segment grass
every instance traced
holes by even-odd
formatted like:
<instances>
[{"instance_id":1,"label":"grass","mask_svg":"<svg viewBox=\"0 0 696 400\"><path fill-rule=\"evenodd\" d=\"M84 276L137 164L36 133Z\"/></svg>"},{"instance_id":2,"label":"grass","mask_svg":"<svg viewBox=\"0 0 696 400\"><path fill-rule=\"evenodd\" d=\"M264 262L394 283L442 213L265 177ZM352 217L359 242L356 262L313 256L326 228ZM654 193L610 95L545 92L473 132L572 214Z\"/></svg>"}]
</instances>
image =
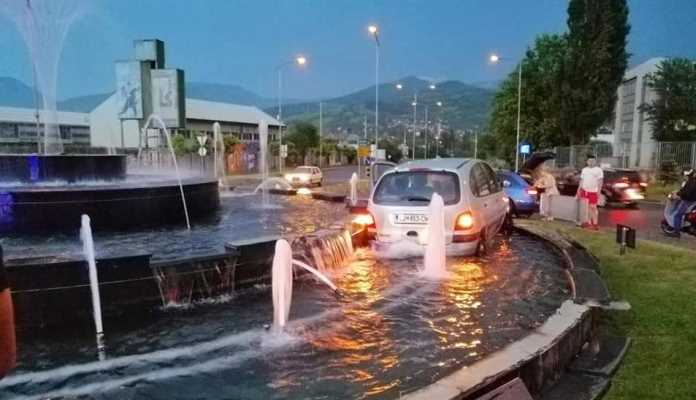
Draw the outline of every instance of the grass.
<instances>
[{"instance_id":1,"label":"grass","mask_svg":"<svg viewBox=\"0 0 696 400\"><path fill-rule=\"evenodd\" d=\"M646 200L654 201L663 202L667 194L671 193L679 188L679 183L666 184L659 182L654 182L656 183L649 184L646 190L645 196Z\"/></svg>"},{"instance_id":2,"label":"grass","mask_svg":"<svg viewBox=\"0 0 696 400\"><path fill-rule=\"evenodd\" d=\"M639 241L635 250L629 249L625 256L620 256L612 234L589 232L557 223L553 225L583 244L601 261L602 275L614 298L628 300L632 306L632 311L614 312L607 316L606 323L611 333L631 337L634 342L614 380L605 400L672 399L695 399L696 392L696 251L648 241Z\"/></svg>"}]
</instances>

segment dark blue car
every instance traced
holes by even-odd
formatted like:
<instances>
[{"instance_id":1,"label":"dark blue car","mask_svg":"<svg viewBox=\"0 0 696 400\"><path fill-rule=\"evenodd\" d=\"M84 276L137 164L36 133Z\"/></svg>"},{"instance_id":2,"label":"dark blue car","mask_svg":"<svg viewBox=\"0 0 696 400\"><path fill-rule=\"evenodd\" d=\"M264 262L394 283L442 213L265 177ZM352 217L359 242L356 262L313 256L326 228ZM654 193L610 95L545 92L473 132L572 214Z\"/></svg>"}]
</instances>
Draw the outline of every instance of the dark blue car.
<instances>
[{"instance_id":1,"label":"dark blue car","mask_svg":"<svg viewBox=\"0 0 696 400\"><path fill-rule=\"evenodd\" d=\"M511 213L516 216L528 216L538 211L538 195L537 190L528 183L519 175L510 171L498 171L497 175L504 188L505 193L510 199Z\"/></svg>"}]
</instances>

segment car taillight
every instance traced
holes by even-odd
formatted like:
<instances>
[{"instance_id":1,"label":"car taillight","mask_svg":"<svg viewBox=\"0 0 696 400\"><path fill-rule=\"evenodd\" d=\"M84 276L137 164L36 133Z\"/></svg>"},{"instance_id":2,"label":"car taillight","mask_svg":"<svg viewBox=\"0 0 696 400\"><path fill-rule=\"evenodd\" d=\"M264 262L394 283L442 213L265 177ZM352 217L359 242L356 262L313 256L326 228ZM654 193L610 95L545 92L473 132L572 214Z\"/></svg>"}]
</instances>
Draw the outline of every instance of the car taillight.
<instances>
[{"instance_id":1,"label":"car taillight","mask_svg":"<svg viewBox=\"0 0 696 400\"><path fill-rule=\"evenodd\" d=\"M687 215L687 219L690 223L695 224L696 224L696 211L693 211Z\"/></svg>"},{"instance_id":2,"label":"car taillight","mask_svg":"<svg viewBox=\"0 0 696 400\"><path fill-rule=\"evenodd\" d=\"M613 187L618 189L622 189L630 187L629 186L629 184L625 182L619 182L614 184L613 183Z\"/></svg>"},{"instance_id":3,"label":"car taillight","mask_svg":"<svg viewBox=\"0 0 696 400\"><path fill-rule=\"evenodd\" d=\"M644 188L646 188L648 185L648 183L644 182L640 182L640 184L639 185Z\"/></svg>"},{"instance_id":4,"label":"car taillight","mask_svg":"<svg viewBox=\"0 0 696 400\"><path fill-rule=\"evenodd\" d=\"M461 229L469 229L473 227L474 223L474 219L471 213L469 212L464 212L458 216L455 223L455 227Z\"/></svg>"},{"instance_id":5,"label":"car taillight","mask_svg":"<svg viewBox=\"0 0 696 400\"><path fill-rule=\"evenodd\" d=\"M532 196L536 196L538 193L539 192L535 189L530 188L526 190L527 194Z\"/></svg>"},{"instance_id":6,"label":"car taillight","mask_svg":"<svg viewBox=\"0 0 696 400\"><path fill-rule=\"evenodd\" d=\"M353 219L353 223L358 225L367 226L372 226L376 225L374 219L370 213L366 213L364 214L360 214L356 215Z\"/></svg>"}]
</instances>

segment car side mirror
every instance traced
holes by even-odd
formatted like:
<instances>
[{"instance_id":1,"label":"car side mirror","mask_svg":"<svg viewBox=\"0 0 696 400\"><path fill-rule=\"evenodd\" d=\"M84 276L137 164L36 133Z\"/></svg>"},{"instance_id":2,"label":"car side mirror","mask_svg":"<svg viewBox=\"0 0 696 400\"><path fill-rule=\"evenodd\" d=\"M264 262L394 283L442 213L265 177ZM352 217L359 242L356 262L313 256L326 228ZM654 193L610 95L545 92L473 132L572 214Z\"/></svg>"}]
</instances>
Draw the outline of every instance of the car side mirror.
<instances>
[{"instance_id":1,"label":"car side mirror","mask_svg":"<svg viewBox=\"0 0 696 400\"><path fill-rule=\"evenodd\" d=\"M510 186L511 186L511 185L510 181L506 180L503 180L502 184L504 188L506 188Z\"/></svg>"}]
</instances>

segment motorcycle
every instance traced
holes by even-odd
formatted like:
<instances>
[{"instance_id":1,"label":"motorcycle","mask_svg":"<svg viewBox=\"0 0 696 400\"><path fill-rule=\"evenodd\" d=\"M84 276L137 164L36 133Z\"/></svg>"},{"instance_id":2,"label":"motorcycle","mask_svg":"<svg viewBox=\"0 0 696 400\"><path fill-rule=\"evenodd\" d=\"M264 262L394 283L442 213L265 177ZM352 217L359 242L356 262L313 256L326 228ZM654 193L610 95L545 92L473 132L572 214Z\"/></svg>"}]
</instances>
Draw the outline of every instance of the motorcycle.
<instances>
[{"instance_id":1,"label":"motorcycle","mask_svg":"<svg viewBox=\"0 0 696 400\"><path fill-rule=\"evenodd\" d=\"M669 195L665 206L663 218L661 222L661 227L664 233L669 234L675 234L673 215L674 210L680 200ZM681 232L696 236L696 202L689 207L684 215L681 227Z\"/></svg>"}]
</instances>

